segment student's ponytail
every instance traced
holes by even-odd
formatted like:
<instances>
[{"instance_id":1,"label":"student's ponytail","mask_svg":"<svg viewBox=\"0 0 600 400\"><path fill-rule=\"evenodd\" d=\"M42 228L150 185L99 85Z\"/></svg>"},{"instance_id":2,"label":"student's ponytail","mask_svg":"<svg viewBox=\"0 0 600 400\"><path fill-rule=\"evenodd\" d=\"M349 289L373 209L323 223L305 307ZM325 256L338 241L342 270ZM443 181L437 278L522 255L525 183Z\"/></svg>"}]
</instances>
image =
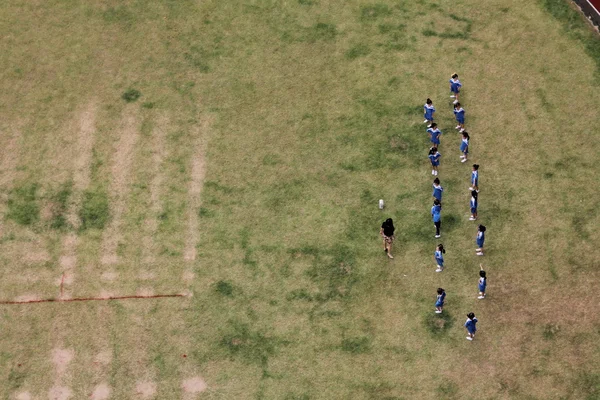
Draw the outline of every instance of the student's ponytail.
<instances>
[{"instance_id":1,"label":"student's ponytail","mask_svg":"<svg viewBox=\"0 0 600 400\"><path fill-rule=\"evenodd\" d=\"M441 253L442 252L444 254L446 253L445 248L444 250L443 244L439 244L438 247Z\"/></svg>"},{"instance_id":2,"label":"student's ponytail","mask_svg":"<svg viewBox=\"0 0 600 400\"><path fill-rule=\"evenodd\" d=\"M463 131L462 135L467 139L470 139L470 137L468 133L469 132Z\"/></svg>"},{"instance_id":3,"label":"student's ponytail","mask_svg":"<svg viewBox=\"0 0 600 400\"><path fill-rule=\"evenodd\" d=\"M426 104L432 104L432 101L429 97L428 99L427 97Z\"/></svg>"}]
</instances>

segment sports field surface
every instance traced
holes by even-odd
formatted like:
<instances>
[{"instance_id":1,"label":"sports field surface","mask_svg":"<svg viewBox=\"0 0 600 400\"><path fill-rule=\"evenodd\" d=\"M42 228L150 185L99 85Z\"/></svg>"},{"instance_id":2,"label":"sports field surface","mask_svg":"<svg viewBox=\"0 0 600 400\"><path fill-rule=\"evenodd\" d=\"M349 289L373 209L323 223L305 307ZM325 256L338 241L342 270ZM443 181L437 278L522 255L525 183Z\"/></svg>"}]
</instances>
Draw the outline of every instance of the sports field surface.
<instances>
[{"instance_id":1,"label":"sports field surface","mask_svg":"<svg viewBox=\"0 0 600 400\"><path fill-rule=\"evenodd\" d=\"M0 10L0 333L0 400L202 399L599 399L600 393L599 213L600 39L567 0L292 0L28 1L5 1ZM444 189L441 239L435 239L430 213L432 180L422 108L427 96L433 100L442 132L440 178ZM458 72L471 142L469 163L459 163L460 136L455 130L447 79ZM480 163L479 222L468 221L470 164ZM393 261L384 254L378 228L390 216L397 226ZM475 256L476 224L486 224L486 255ZM464 322L469 311L479 319L475 341L465 341ZM433 253L438 242L447 248L445 272L436 274ZM477 281L480 262L488 273L487 299L478 301ZM447 291L444 313L433 313L437 287Z\"/></svg>"}]
</instances>

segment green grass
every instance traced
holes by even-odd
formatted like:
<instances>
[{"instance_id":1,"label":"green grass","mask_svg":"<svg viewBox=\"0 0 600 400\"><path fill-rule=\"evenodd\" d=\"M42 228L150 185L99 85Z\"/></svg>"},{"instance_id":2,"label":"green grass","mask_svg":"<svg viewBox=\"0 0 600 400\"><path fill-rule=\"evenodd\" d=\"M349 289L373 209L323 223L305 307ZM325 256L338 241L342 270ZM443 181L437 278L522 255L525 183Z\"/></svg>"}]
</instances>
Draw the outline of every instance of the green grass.
<instances>
[{"instance_id":1,"label":"green grass","mask_svg":"<svg viewBox=\"0 0 600 400\"><path fill-rule=\"evenodd\" d=\"M34 7L20 0L6 5L0 18L1 81L0 244L2 300L24 296L57 297L62 277L66 296L192 293L188 298L1 306L0 398L13 399L26 390L34 398L47 398L53 385L69 387L73 399L88 398L98 383L110 385L113 399L135 398L137 383L156 382L156 399L183 398L182 381L200 375L209 387L198 399L438 399L442 398L589 399L598 398L600 321L594 310L599 255L594 233L599 222L597 193L598 55L600 40L568 1L463 0L450 3L426 1L191 1L80 3L53 0ZM429 145L422 122L422 104L432 97L442 132L440 179L445 189L441 239L435 239L430 215L432 178L426 157ZM457 71L464 84L462 98L472 139L469 163L461 164L447 81ZM470 163L481 164L480 222L488 227L485 257L474 256L476 224L468 220ZM378 232L383 219L393 217L397 228L392 261L385 256ZM75 356L61 377L52 362L52 351L72 348ZM463 326L467 312L475 312L480 322L476 341L467 343ZM489 272L488 296L483 302L476 299L479 263ZM446 248L446 270L436 275L432 254L440 241ZM443 315L434 314L435 289L442 286L449 293ZM200 203L189 192L197 189L198 157L205 157ZM132 138L137 139L130 153L119 151ZM113 244L117 260L104 259ZM191 237L196 259L187 260ZM377 209L378 199L385 199L386 209Z\"/></svg>"}]
</instances>

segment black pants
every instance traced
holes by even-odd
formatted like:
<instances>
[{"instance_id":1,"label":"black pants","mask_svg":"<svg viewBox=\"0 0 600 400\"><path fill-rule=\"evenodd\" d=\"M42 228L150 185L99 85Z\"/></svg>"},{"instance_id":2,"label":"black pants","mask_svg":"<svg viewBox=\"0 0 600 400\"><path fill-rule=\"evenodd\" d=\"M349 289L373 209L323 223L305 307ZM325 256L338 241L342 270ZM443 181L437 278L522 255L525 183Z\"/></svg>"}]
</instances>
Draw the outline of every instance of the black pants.
<instances>
[{"instance_id":1,"label":"black pants","mask_svg":"<svg viewBox=\"0 0 600 400\"><path fill-rule=\"evenodd\" d=\"M439 222L434 222L434 223L436 230L436 235L440 235L441 221L437 221Z\"/></svg>"}]
</instances>

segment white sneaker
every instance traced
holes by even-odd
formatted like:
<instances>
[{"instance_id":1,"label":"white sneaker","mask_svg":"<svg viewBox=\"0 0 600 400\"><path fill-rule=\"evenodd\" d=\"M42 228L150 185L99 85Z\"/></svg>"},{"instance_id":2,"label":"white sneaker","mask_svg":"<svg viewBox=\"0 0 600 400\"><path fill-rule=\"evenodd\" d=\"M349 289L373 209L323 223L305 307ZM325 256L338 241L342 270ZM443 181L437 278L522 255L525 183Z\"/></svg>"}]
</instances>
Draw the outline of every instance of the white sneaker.
<instances>
[{"instance_id":1,"label":"white sneaker","mask_svg":"<svg viewBox=\"0 0 600 400\"><path fill-rule=\"evenodd\" d=\"M485 253L479 252L475 254L478 256L483 256L484 254Z\"/></svg>"},{"instance_id":2,"label":"white sneaker","mask_svg":"<svg viewBox=\"0 0 600 400\"><path fill-rule=\"evenodd\" d=\"M478 299L483 299L486 297L484 296L478 296Z\"/></svg>"},{"instance_id":3,"label":"white sneaker","mask_svg":"<svg viewBox=\"0 0 600 400\"><path fill-rule=\"evenodd\" d=\"M466 337L466 339L472 341L473 339L473 338L469 336L470 337Z\"/></svg>"},{"instance_id":4,"label":"white sneaker","mask_svg":"<svg viewBox=\"0 0 600 400\"><path fill-rule=\"evenodd\" d=\"M430 121L428 120L424 120L423 123L427 123Z\"/></svg>"},{"instance_id":5,"label":"white sneaker","mask_svg":"<svg viewBox=\"0 0 600 400\"><path fill-rule=\"evenodd\" d=\"M437 170L433 171L436 173L433 175L437 176L438 175L438 171Z\"/></svg>"},{"instance_id":6,"label":"white sneaker","mask_svg":"<svg viewBox=\"0 0 600 400\"><path fill-rule=\"evenodd\" d=\"M451 95L450 98L455 98L456 96L455 95Z\"/></svg>"},{"instance_id":7,"label":"white sneaker","mask_svg":"<svg viewBox=\"0 0 600 400\"><path fill-rule=\"evenodd\" d=\"M458 100L454 100L453 104L457 104L458 102Z\"/></svg>"},{"instance_id":8,"label":"white sneaker","mask_svg":"<svg viewBox=\"0 0 600 400\"><path fill-rule=\"evenodd\" d=\"M432 125L430 124L426 126L428 127L426 128L431 128Z\"/></svg>"},{"instance_id":9,"label":"white sneaker","mask_svg":"<svg viewBox=\"0 0 600 400\"><path fill-rule=\"evenodd\" d=\"M432 170L431 174L434 175L435 175L435 170Z\"/></svg>"},{"instance_id":10,"label":"white sneaker","mask_svg":"<svg viewBox=\"0 0 600 400\"><path fill-rule=\"evenodd\" d=\"M458 130L459 128L460 130L460 125L458 125L454 128Z\"/></svg>"},{"instance_id":11,"label":"white sneaker","mask_svg":"<svg viewBox=\"0 0 600 400\"><path fill-rule=\"evenodd\" d=\"M474 221L478 218L471 217L469 219L470 221Z\"/></svg>"},{"instance_id":12,"label":"white sneaker","mask_svg":"<svg viewBox=\"0 0 600 400\"><path fill-rule=\"evenodd\" d=\"M443 270L444 269L437 268L435 272L442 272Z\"/></svg>"},{"instance_id":13,"label":"white sneaker","mask_svg":"<svg viewBox=\"0 0 600 400\"><path fill-rule=\"evenodd\" d=\"M470 192L471 191L475 189L473 187L469 187Z\"/></svg>"},{"instance_id":14,"label":"white sneaker","mask_svg":"<svg viewBox=\"0 0 600 400\"><path fill-rule=\"evenodd\" d=\"M442 312L443 311L436 310L435 313L437 314L441 314Z\"/></svg>"},{"instance_id":15,"label":"white sneaker","mask_svg":"<svg viewBox=\"0 0 600 400\"><path fill-rule=\"evenodd\" d=\"M440 235L435 235L435 238L439 238L442 236Z\"/></svg>"},{"instance_id":16,"label":"white sneaker","mask_svg":"<svg viewBox=\"0 0 600 400\"><path fill-rule=\"evenodd\" d=\"M467 161L467 158L464 158L460 161L463 163Z\"/></svg>"},{"instance_id":17,"label":"white sneaker","mask_svg":"<svg viewBox=\"0 0 600 400\"><path fill-rule=\"evenodd\" d=\"M461 159L466 157L463 155L460 156Z\"/></svg>"},{"instance_id":18,"label":"white sneaker","mask_svg":"<svg viewBox=\"0 0 600 400\"><path fill-rule=\"evenodd\" d=\"M459 131L461 133L465 131L465 129L464 128L460 128Z\"/></svg>"}]
</instances>

